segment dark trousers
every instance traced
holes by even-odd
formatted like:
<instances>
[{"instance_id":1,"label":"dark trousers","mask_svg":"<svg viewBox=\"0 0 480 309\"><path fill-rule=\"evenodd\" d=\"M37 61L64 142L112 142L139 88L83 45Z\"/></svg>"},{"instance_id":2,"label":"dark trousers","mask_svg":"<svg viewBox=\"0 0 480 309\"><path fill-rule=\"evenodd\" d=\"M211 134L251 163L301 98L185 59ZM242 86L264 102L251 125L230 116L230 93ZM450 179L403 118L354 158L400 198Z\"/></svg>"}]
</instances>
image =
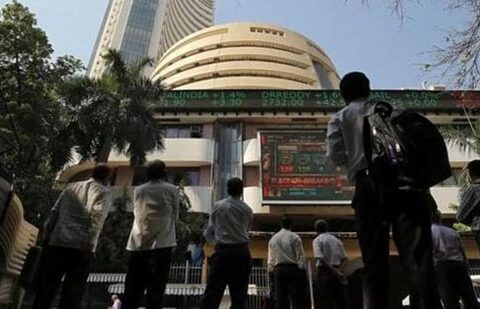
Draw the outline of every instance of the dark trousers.
<instances>
[{"instance_id":1,"label":"dark trousers","mask_svg":"<svg viewBox=\"0 0 480 309\"><path fill-rule=\"evenodd\" d=\"M81 303L89 273L89 269L94 256L92 252L69 248L50 246L46 246L43 250L41 261L41 267L39 280L34 302L32 309L43 309L50 308L62 283L62 278L64 277L58 309L73 309L81 307Z\"/></svg>"},{"instance_id":2,"label":"dark trousers","mask_svg":"<svg viewBox=\"0 0 480 309\"><path fill-rule=\"evenodd\" d=\"M280 264L275 267L274 272L274 284L276 301L275 306L276 309L287 309L291 308L296 309L302 309L306 308L306 280L305 271L301 269L296 265L292 264Z\"/></svg>"},{"instance_id":3,"label":"dark trousers","mask_svg":"<svg viewBox=\"0 0 480 309\"><path fill-rule=\"evenodd\" d=\"M341 282L341 280L325 267L318 267L317 272L317 293L319 308L345 309L349 309L348 295L347 284Z\"/></svg>"},{"instance_id":4,"label":"dark trousers","mask_svg":"<svg viewBox=\"0 0 480 309\"><path fill-rule=\"evenodd\" d=\"M391 226L394 240L410 283L410 296L411 308L434 309L441 308L435 277L432 254L431 225L431 197L427 192L394 190L386 191L380 189L368 175L358 175L356 181L356 189L352 204L355 210L358 237L364 263L363 292L364 309L387 309L389 305L389 280L388 276L389 234Z\"/></svg>"},{"instance_id":5,"label":"dark trousers","mask_svg":"<svg viewBox=\"0 0 480 309\"><path fill-rule=\"evenodd\" d=\"M125 291L122 309L135 309L141 306L144 294L146 289L145 308L150 309L163 308L163 299L166 286L168 280L172 255L172 247L142 251L132 251L130 257L125 283Z\"/></svg>"},{"instance_id":6,"label":"dark trousers","mask_svg":"<svg viewBox=\"0 0 480 309\"><path fill-rule=\"evenodd\" d=\"M249 250L247 245L226 245L224 246L217 246L213 255L208 259L209 263L209 271L206 289L201 302L200 309L215 309L219 307L222 298L226 287L228 285L232 304L231 309L242 309L246 308L249 275L251 271L251 259Z\"/></svg>"},{"instance_id":7,"label":"dark trousers","mask_svg":"<svg viewBox=\"0 0 480 309\"><path fill-rule=\"evenodd\" d=\"M462 261L447 261L439 261L436 266L438 285L443 304L445 309L460 309L460 301L461 299L465 309L476 309L480 308L475 295L470 277L467 264Z\"/></svg>"},{"instance_id":8,"label":"dark trousers","mask_svg":"<svg viewBox=\"0 0 480 309\"><path fill-rule=\"evenodd\" d=\"M475 238L478 250L480 250L480 231L473 231Z\"/></svg>"}]
</instances>

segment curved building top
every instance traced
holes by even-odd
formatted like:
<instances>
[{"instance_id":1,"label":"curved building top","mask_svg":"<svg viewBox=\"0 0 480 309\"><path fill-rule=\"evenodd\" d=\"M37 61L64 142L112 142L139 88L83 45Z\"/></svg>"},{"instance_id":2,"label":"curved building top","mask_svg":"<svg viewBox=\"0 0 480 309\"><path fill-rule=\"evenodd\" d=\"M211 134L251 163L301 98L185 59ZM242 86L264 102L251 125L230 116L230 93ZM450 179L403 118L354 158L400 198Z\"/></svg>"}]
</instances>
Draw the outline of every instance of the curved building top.
<instances>
[{"instance_id":1,"label":"curved building top","mask_svg":"<svg viewBox=\"0 0 480 309\"><path fill-rule=\"evenodd\" d=\"M213 26L194 33L179 41L167 50L157 64L151 77L154 80L161 79L166 89L173 90L204 89L303 89L307 90L322 89L333 89L338 88L340 78L331 60L322 48L301 34L282 27L261 23L242 22Z\"/></svg>"}]
</instances>

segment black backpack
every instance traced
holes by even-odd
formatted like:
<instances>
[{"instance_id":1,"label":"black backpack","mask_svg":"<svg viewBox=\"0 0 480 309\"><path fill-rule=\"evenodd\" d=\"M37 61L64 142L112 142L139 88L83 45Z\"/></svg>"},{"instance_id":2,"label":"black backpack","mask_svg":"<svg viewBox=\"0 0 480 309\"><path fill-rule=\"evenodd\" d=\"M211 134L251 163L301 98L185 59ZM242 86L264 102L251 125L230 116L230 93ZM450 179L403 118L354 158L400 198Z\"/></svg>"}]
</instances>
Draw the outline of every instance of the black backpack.
<instances>
[{"instance_id":1,"label":"black backpack","mask_svg":"<svg viewBox=\"0 0 480 309\"><path fill-rule=\"evenodd\" d=\"M437 129L429 120L418 113L410 110L395 110L392 105L386 102L372 102L371 112L364 118L364 140L365 154L369 170L372 176L377 182L389 187L411 186L416 188L427 189L435 185L451 176L451 172L446 145L442 136Z\"/></svg>"}]
</instances>

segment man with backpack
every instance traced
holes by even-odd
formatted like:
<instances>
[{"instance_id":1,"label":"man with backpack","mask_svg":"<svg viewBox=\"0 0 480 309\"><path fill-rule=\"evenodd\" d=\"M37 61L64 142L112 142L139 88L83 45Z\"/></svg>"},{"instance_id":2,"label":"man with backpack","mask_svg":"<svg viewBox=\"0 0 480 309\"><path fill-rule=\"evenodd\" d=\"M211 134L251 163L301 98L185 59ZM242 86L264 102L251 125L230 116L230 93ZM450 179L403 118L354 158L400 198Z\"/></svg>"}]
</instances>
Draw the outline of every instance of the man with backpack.
<instances>
[{"instance_id":1,"label":"man with backpack","mask_svg":"<svg viewBox=\"0 0 480 309\"><path fill-rule=\"evenodd\" d=\"M410 280L410 292L411 308L437 309L441 307L435 279L432 254L431 223L431 210L428 202L429 194L428 189L412 184L397 183L395 173L390 173L390 169L394 170L396 166L381 166L382 161L397 162L380 156L374 161L371 156L375 151L370 148L374 139L366 139L367 136L378 133L375 128L369 127L369 116L377 113L376 103L368 101L370 90L369 79L361 72L352 72L345 75L340 82L340 92L347 105L333 116L328 124L327 141L327 152L334 164L347 169L348 179L356 188L352 203L354 209L358 237L364 264L363 289L363 301L365 309L388 309L389 305L388 267L390 227L393 233L393 238ZM399 140L387 149L393 152L401 149ZM387 108L392 105L386 104Z\"/></svg>"},{"instance_id":2,"label":"man with backpack","mask_svg":"<svg viewBox=\"0 0 480 309\"><path fill-rule=\"evenodd\" d=\"M459 208L456 215L458 221L465 224L470 226L474 234L476 239L477 245L480 250L480 160L474 160L469 162L467 166L468 172L470 179L470 183L466 189L461 193L460 199L460 203Z\"/></svg>"}]
</instances>

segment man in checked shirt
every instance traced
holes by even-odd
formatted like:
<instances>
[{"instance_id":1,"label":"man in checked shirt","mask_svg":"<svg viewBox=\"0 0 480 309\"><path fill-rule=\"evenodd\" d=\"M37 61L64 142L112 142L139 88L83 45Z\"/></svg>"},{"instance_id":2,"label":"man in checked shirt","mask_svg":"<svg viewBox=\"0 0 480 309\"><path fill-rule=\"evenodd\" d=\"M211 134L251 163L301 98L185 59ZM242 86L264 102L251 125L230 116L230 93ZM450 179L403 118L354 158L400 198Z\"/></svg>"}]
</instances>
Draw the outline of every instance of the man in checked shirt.
<instances>
[{"instance_id":1,"label":"man in checked shirt","mask_svg":"<svg viewBox=\"0 0 480 309\"><path fill-rule=\"evenodd\" d=\"M460 200L460 205L456 215L458 221L468 225L470 225L471 229L475 235L477 245L480 250L480 160L472 160L467 166L468 171L471 182L467 188L461 193Z\"/></svg>"}]
</instances>

